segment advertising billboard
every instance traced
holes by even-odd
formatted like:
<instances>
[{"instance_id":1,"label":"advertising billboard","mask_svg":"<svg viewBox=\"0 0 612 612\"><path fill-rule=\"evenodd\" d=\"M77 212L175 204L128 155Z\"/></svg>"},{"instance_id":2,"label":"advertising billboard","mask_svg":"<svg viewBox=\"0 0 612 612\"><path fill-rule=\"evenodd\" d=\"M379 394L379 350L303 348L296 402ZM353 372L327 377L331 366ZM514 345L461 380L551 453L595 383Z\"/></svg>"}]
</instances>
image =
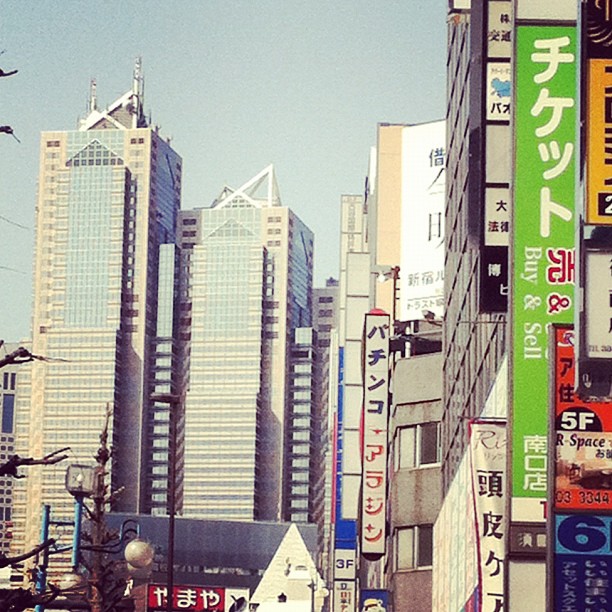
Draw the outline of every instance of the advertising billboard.
<instances>
[{"instance_id":1,"label":"advertising billboard","mask_svg":"<svg viewBox=\"0 0 612 612\"><path fill-rule=\"evenodd\" d=\"M246 609L249 597L249 590L245 588L235 588L176 585L173 589L173 610L191 612L235 612ZM149 584L147 594L147 612L165 612L167 608L166 600L168 591L166 585L154 584Z\"/></svg>"},{"instance_id":2,"label":"advertising billboard","mask_svg":"<svg viewBox=\"0 0 612 612\"><path fill-rule=\"evenodd\" d=\"M555 327L554 360L554 378L553 397L555 432L555 470L554 509L558 511L574 510L591 512L612 510L612 404L604 402L583 402L575 392L575 334L570 326Z\"/></svg>"},{"instance_id":3,"label":"advertising billboard","mask_svg":"<svg viewBox=\"0 0 612 612\"><path fill-rule=\"evenodd\" d=\"M612 8L609 0L585 0L581 3L580 26L584 44L581 45L580 112L581 137L580 142L582 208L576 224L579 237L577 263L579 287L577 293L580 299L576 309L576 321L578 358L576 378L578 383L577 390L581 397L595 400L612 399L612 301L610 297L612 289L612 187L612 65Z\"/></svg>"},{"instance_id":4,"label":"advertising billboard","mask_svg":"<svg viewBox=\"0 0 612 612\"><path fill-rule=\"evenodd\" d=\"M547 485L547 454L549 363L547 357L547 328L551 323L571 323L573 319L574 279L574 226L576 87L577 60L576 55L577 29L571 26L544 26L518 25L516 29L515 94L515 157L512 247L513 251L511 322L511 427L512 521L543 522Z\"/></svg>"},{"instance_id":5,"label":"advertising billboard","mask_svg":"<svg viewBox=\"0 0 612 612\"><path fill-rule=\"evenodd\" d=\"M612 173L609 168L612 161L612 149L609 145L612 141L612 59L590 59L587 65L586 120L586 220L587 224L612 224Z\"/></svg>"},{"instance_id":6,"label":"advertising billboard","mask_svg":"<svg viewBox=\"0 0 612 612\"><path fill-rule=\"evenodd\" d=\"M363 339L363 432L362 459L363 465L360 532L361 552L364 557L372 560L380 557L385 553L386 537L387 463L387 441L389 385L389 354L390 316L380 311L373 311L365 315Z\"/></svg>"},{"instance_id":7,"label":"advertising billboard","mask_svg":"<svg viewBox=\"0 0 612 612\"><path fill-rule=\"evenodd\" d=\"M609 610L612 599L612 516L586 515L575 514L569 515L560 514L555 517L554 531L555 535L554 549L555 553L554 582L554 605L553 612L590 612L594 610Z\"/></svg>"},{"instance_id":8,"label":"advertising billboard","mask_svg":"<svg viewBox=\"0 0 612 612\"><path fill-rule=\"evenodd\" d=\"M446 121L437 121L429 123L405 127L402 132L402 232L401 236L402 252L400 266L401 272L400 295L400 320L405 321L423 319L423 311L432 311L438 318L443 316L444 296L444 226Z\"/></svg>"}]
</instances>

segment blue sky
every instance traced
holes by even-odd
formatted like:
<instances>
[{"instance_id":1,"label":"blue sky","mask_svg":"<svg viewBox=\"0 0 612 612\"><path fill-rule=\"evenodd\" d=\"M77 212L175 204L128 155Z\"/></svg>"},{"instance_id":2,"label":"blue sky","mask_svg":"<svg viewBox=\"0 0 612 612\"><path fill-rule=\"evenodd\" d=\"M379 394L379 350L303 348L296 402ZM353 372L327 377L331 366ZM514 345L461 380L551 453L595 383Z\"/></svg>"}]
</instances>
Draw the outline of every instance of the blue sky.
<instances>
[{"instance_id":1,"label":"blue sky","mask_svg":"<svg viewBox=\"0 0 612 612\"><path fill-rule=\"evenodd\" d=\"M0 339L15 340L29 337L31 305L31 277L39 138L41 131L74 129L85 111L90 79L96 78L99 104L105 106L130 88L134 59L141 55L145 77L145 108L165 136L169 136L184 162L183 209L209 205L226 183L237 188L270 163L275 165L282 202L293 209L315 233L315 279L318 285L338 273L339 200L342 193L362 193L370 148L375 144L377 123L417 123L444 118L446 91L446 0L347 0L343 2L282 0L131 0L95 2L88 0L37 1L4 0L0 17L0 68L20 70L17 75L0 80L0 124L11 124L22 143L0 133Z\"/></svg>"}]
</instances>

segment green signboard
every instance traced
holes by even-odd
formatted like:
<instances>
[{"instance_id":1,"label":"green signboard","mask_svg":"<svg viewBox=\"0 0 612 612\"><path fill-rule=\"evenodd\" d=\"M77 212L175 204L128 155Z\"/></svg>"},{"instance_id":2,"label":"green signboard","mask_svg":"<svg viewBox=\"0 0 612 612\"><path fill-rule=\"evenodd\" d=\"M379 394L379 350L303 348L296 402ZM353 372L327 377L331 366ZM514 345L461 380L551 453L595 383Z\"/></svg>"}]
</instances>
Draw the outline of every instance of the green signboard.
<instances>
[{"instance_id":1,"label":"green signboard","mask_svg":"<svg viewBox=\"0 0 612 612\"><path fill-rule=\"evenodd\" d=\"M547 452L549 361L547 356L548 326L553 323L571 323L573 319L574 281L574 203L576 132L576 73L577 69L576 28L557 26L518 26L516 34L515 79L515 146L512 291L512 352L511 384L512 388L512 521L542 521L547 488Z\"/></svg>"}]
</instances>

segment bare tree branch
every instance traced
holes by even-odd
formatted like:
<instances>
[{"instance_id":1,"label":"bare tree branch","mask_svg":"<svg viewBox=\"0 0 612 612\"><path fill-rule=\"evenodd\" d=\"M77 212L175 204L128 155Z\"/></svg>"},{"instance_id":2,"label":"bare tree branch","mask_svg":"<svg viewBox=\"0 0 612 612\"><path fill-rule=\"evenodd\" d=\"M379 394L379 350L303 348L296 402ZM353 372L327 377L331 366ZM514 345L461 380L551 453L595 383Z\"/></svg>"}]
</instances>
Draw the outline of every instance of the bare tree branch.
<instances>
[{"instance_id":1,"label":"bare tree branch","mask_svg":"<svg viewBox=\"0 0 612 612\"><path fill-rule=\"evenodd\" d=\"M9 365L20 364L30 362L34 360L49 362L50 361L55 361L68 362L68 360L60 358L53 358L32 354L26 347L18 347L16 350L9 353L0 359L0 368ZM0 341L0 346L2 346L3 341Z\"/></svg>"},{"instance_id":2,"label":"bare tree branch","mask_svg":"<svg viewBox=\"0 0 612 612\"><path fill-rule=\"evenodd\" d=\"M18 137L14 134L14 131L12 127L7 125L3 125L5 126L0 126L0 133L6 133L11 135L19 142L21 142Z\"/></svg>"},{"instance_id":3,"label":"bare tree branch","mask_svg":"<svg viewBox=\"0 0 612 612\"><path fill-rule=\"evenodd\" d=\"M16 350L6 355L2 358L0 358L0 368L1 368L7 365L25 363L34 360L34 356L30 352L29 350L24 347L18 347Z\"/></svg>"},{"instance_id":4,"label":"bare tree branch","mask_svg":"<svg viewBox=\"0 0 612 612\"><path fill-rule=\"evenodd\" d=\"M7 557L6 555L0 553L0 568L3 568L13 564L18 563L32 557L36 555L47 548L55 544L56 540L52 538L50 538L38 545L28 552L23 554L11 557Z\"/></svg>"},{"instance_id":5,"label":"bare tree branch","mask_svg":"<svg viewBox=\"0 0 612 612\"><path fill-rule=\"evenodd\" d=\"M18 455L11 456L8 461L0 465L0 476L10 476L17 479L26 477L23 475L19 475L17 472L17 468L21 466L42 465L53 465L69 457L67 454L59 454L69 450L70 450L70 447L63 448L48 454L40 459L28 458L23 458Z\"/></svg>"}]
</instances>

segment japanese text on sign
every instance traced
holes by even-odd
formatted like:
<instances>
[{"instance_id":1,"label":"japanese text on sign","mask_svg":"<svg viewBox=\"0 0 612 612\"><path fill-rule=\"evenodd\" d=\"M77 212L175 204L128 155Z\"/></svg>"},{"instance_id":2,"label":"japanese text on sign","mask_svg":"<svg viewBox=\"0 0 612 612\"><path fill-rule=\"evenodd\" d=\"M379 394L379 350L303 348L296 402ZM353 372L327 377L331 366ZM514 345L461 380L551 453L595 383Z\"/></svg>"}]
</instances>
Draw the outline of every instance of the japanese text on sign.
<instances>
[{"instance_id":1,"label":"japanese text on sign","mask_svg":"<svg viewBox=\"0 0 612 612\"><path fill-rule=\"evenodd\" d=\"M385 314L366 314L363 341L364 358L363 362L364 382L363 392L364 402L363 424L364 434L363 446L362 505L362 526L361 541L363 554L383 555L385 548L386 491L388 396L389 358L389 316Z\"/></svg>"}]
</instances>

